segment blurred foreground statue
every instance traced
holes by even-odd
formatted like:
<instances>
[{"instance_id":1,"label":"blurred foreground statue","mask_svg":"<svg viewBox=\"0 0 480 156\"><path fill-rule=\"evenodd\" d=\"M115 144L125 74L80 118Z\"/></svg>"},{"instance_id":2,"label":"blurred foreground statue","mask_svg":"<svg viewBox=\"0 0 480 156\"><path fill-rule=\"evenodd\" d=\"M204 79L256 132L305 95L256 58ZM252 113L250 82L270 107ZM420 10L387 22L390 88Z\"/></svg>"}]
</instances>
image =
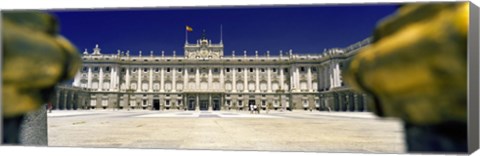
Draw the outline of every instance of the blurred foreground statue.
<instances>
[{"instance_id":1,"label":"blurred foreground statue","mask_svg":"<svg viewBox=\"0 0 480 156\"><path fill-rule=\"evenodd\" d=\"M427 152L431 151L452 152L467 152L467 40L469 9L468 3L426 3L410 4L400 7L396 14L380 22L375 31L373 43L361 51L351 62L344 76L347 83L355 89L372 95L374 103L369 105L377 115L387 117L397 117L403 120L405 124L405 135L408 151L413 152Z\"/></svg>"},{"instance_id":2,"label":"blurred foreground statue","mask_svg":"<svg viewBox=\"0 0 480 156\"><path fill-rule=\"evenodd\" d=\"M81 59L74 46L66 39L59 35L58 24L55 18L48 14L36 12L11 11L2 13L2 49L3 55L2 74L3 78L2 99L3 129L3 143L11 144L19 143L19 128L26 113L42 109L49 100L56 84L60 82L74 77L81 65Z\"/></svg>"}]
</instances>

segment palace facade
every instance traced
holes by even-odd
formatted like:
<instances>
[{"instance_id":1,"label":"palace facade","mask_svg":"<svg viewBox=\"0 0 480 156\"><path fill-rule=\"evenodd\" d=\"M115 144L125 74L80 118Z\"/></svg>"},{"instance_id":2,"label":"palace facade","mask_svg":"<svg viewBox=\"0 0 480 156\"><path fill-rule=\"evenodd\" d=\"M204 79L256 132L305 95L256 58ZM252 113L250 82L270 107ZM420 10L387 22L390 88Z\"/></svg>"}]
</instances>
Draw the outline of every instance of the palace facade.
<instances>
[{"instance_id":1,"label":"palace facade","mask_svg":"<svg viewBox=\"0 0 480 156\"><path fill-rule=\"evenodd\" d=\"M157 110L209 110L213 111L224 110L248 110L249 105L256 104L260 108L274 110L296 110L367 111L367 95L354 92L343 83L341 74L344 64L362 48L368 45L372 39L368 38L345 48L332 48L314 55L302 54L295 54L293 50L277 52L274 56L268 51L261 53L255 50L255 55L247 55L247 51L238 52L234 51L229 56L225 55L223 42L214 44L204 36L195 43L184 43L184 56L177 56L175 50L172 56L165 56L163 50L160 54L156 54L152 51L145 53L141 51L135 56L128 51L117 50L117 54L102 54L100 47L96 45L92 52L84 51L82 56L83 62L83 68L79 71L72 84L57 86L53 102L53 109L62 110L89 109L134 109Z\"/></svg>"}]
</instances>

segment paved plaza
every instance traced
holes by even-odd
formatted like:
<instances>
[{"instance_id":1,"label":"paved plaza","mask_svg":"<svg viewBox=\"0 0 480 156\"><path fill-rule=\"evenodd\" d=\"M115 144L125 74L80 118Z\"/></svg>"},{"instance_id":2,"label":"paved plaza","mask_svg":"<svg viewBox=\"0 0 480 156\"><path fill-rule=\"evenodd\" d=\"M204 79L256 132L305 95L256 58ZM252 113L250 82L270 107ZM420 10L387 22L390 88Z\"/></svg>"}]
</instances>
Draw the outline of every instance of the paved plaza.
<instances>
[{"instance_id":1,"label":"paved plaza","mask_svg":"<svg viewBox=\"0 0 480 156\"><path fill-rule=\"evenodd\" d=\"M111 147L134 148L188 149L242 150L284 151L345 152L382 153L405 153L402 125L400 121L393 119L381 119L370 113L360 112L319 112L297 111L289 112L271 111L267 114L263 111L259 114L255 114L245 111L162 111L137 110L133 111L119 110L99 110L93 111L84 110L80 111L54 111L48 114L48 126L49 146Z\"/></svg>"}]
</instances>

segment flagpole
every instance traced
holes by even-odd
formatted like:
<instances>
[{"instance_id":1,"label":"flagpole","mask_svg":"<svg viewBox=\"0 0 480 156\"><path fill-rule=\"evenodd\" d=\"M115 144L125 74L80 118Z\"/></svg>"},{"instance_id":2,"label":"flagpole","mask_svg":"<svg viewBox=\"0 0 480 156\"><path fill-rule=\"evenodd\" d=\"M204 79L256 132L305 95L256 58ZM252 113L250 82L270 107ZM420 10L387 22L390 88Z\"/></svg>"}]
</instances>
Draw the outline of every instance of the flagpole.
<instances>
[{"instance_id":1,"label":"flagpole","mask_svg":"<svg viewBox=\"0 0 480 156\"><path fill-rule=\"evenodd\" d=\"M185 28L185 33L186 39L185 44L188 44L188 31L186 27Z\"/></svg>"},{"instance_id":2,"label":"flagpole","mask_svg":"<svg viewBox=\"0 0 480 156\"><path fill-rule=\"evenodd\" d=\"M220 44L223 44L223 26L221 23L220 28Z\"/></svg>"}]
</instances>

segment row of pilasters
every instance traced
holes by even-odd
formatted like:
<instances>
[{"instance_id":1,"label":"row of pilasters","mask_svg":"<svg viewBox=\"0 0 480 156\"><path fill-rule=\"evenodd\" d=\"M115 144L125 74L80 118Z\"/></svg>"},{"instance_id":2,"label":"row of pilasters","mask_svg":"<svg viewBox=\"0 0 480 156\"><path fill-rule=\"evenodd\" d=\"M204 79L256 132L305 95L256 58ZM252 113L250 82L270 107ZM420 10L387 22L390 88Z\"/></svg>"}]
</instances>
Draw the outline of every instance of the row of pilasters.
<instances>
[{"instance_id":1,"label":"row of pilasters","mask_svg":"<svg viewBox=\"0 0 480 156\"><path fill-rule=\"evenodd\" d=\"M118 84L121 82L125 83L127 89L131 87L131 83L136 83L136 91L142 91L143 85L142 75L144 74L148 75L148 92L153 92L153 67L138 67L126 68L124 82L118 79L123 76L118 71L120 67L113 67L109 70L110 76L108 84L110 82L109 88L104 88L104 82L107 81L105 77L105 67L99 67L98 72L98 82L97 91L117 91L122 85ZM312 80L313 80L312 67L305 66L306 72L306 80L301 80L299 70L300 66L295 65L290 68L289 77L290 75L290 88L297 92L300 92L300 81L307 81L307 91L312 92L314 91ZM265 67L267 78L267 92L275 92L272 88L272 67ZM255 78L253 81L255 82L255 92L260 92L260 68L256 67L253 74ZM248 87L248 74L249 67L240 67L244 71L243 76L243 80L244 86L243 90L238 92L249 92ZM171 67L172 81L171 92L175 92L177 89L176 71L180 68ZM160 92L165 92L165 84L164 82L166 77L165 68L160 68ZM92 67L88 67L87 80L87 88L92 88L93 78L94 73L92 71ZM196 88L200 88L200 67L197 67L194 74L195 78L195 84ZM284 74L283 67L279 68L280 78L279 87L283 89L287 88L284 84ZM232 77L232 91L236 93L236 80L235 73L238 68L232 67L233 76ZM220 68L220 84L223 85L225 80L224 79L225 74L223 70L226 68ZM209 87L212 83L212 68L208 68L208 79ZM137 78L132 81L132 71L133 69L137 70ZM184 70L185 79L188 79L189 72L189 68L185 68ZM329 80L325 77L321 77L318 84L323 84L323 81ZM322 68L314 67L318 69L319 75ZM148 68L148 72L144 73L144 68ZM185 84L182 86L186 87L189 85ZM189 82L184 80L184 83ZM76 80L77 83L81 81Z\"/></svg>"},{"instance_id":2,"label":"row of pilasters","mask_svg":"<svg viewBox=\"0 0 480 156\"><path fill-rule=\"evenodd\" d=\"M340 92L336 93L326 93L320 96L320 106L318 109L322 111L339 111L348 112L346 111L353 112L363 112L368 111L367 108L367 98L365 94L354 93L350 92Z\"/></svg>"},{"instance_id":3,"label":"row of pilasters","mask_svg":"<svg viewBox=\"0 0 480 156\"><path fill-rule=\"evenodd\" d=\"M57 91L56 94L51 102L52 102L52 109L57 110L75 110L83 108L83 104L84 104L86 100L84 96L80 96L76 91Z\"/></svg>"}]
</instances>

